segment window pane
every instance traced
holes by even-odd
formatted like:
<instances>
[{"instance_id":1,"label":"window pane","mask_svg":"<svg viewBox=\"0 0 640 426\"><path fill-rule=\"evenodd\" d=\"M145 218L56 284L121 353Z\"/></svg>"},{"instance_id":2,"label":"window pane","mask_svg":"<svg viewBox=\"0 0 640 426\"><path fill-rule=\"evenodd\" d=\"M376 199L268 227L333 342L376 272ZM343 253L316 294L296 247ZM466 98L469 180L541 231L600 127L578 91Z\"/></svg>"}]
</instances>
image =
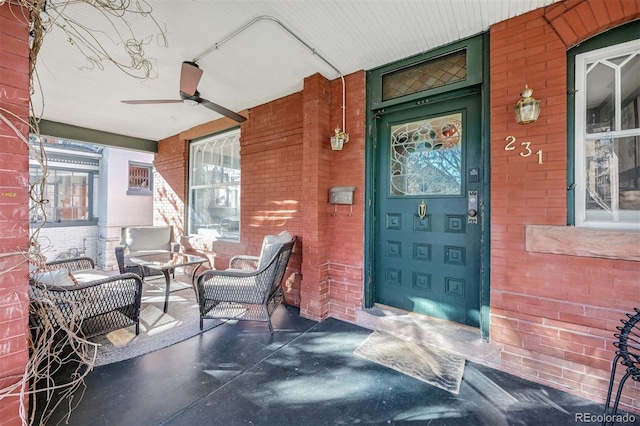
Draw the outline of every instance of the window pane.
<instances>
[{"instance_id":1,"label":"window pane","mask_svg":"<svg viewBox=\"0 0 640 426\"><path fill-rule=\"evenodd\" d=\"M594 65L590 63L587 78L587 101L586 128L588 133L600 133L615 130L614 123L611 122L614 117L615 109L615 70L609 66L602 63L598 63Z\"/></svg>"},{"instance_id":2,"label":"window pane","mask_svg":"<svg viewBox=\"0 0 640 426\"><path fill-rule=\"evenodd\" d=\"M88 220L88 178L87 173L59 171L56 174L57 177L56 182L57 187L56 189L58 198L56 207L59 220L63 221L68 220Z\"/></svg>"},{"instance_id":3,"label":"window pane","mask_svg":"<svg viewBox=\"0 0 640 426\"><path fill-rule=\"evenodd\" d=\"M462 190L461 182L462 142L462 114L458 113L450 115L391 126L390 191L392 195L460 195Z\"/></svg>"},{"instance_id":4,"label":"window pane","mask_svg":"<svg viewBox=\"0 0 640 426\"><path fill-rule=\"evenodd\" d=\"M632 222L640 220L640 137L605 138L588 141L586 145L586 195L586 220L609 220L625 222Z\"/></svg>"},{"instance_id":5,"label":"window pane","mask_svg":"<svg viewBox=\"0 0 640 426\"><path fill-rule=\"evenodd\" d=\"M192 234L208 235L214 237L230 238L235 239L239 237L238 233L239 229L239 187L236 185L232 186L224 186L196 189L191 190L191 195L190 210L191 214L190 221L190 229Z\"/></svg>"},{"instance_id":6,"label":"window pane","mask_svg":"<svg viewBox=\"0 0 640 426\"><path fill-rule=\"evenodd\" d=\"M622 101L621 120L621 130L640 128L638 109L639 107L637 99L639 95L638 90L640 83L640 55L636 54L631 57L622 67L621 72L621 97Z\"/></svg>"},{"instance_id":7,"label":"window pane","mask_svg":"<svg viewBox=\"0 0 640 426\"><path fill-rule=\"evenodd\" d=\"M96 220L97 219L99 218L99 197L98 195L100 191L99 190L99 178L95 173L93 176L93 186L92 191L93 195L92 210L92 219Z\"/></svg>"},{"instance_id":8,"label":"window pane","mask_svg":"<svg viewBox=\"0 0 640 426\"><path fill-rule=\"evenodd\" d=\"M129 189L150 189L150 185L151 167L147 166L143 166L129 165Z\"/></svg>"}]
</instances>

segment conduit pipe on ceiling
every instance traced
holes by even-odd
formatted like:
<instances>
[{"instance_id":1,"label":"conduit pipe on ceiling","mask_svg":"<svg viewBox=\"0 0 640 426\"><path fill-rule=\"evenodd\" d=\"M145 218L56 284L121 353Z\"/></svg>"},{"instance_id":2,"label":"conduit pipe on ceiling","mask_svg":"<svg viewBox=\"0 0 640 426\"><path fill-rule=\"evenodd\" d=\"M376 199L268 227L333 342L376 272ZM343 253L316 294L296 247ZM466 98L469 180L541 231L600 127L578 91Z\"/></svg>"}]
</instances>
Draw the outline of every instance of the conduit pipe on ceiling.
<instances>
[{"instance_id":1,"label":"conduit pipe on ceiling","mask_svg":"<svg viewBox=\"0 0 640 426\"><path fill-rule=\"evenodd\" d=\"M292 36L330 67L339 74L342 85L342 129L346 134L345 115L345 99L346 95L345 90L345 81L342 72L316 51L316 49L312 47L276 18L268 15L261 15L241 26L205 50L193 59L193 63L197 61L214 50L216 50L222 45L242 32L254 24L262 20L269 20L275 22L289 34Z\"/></svg>"}]
</instances>

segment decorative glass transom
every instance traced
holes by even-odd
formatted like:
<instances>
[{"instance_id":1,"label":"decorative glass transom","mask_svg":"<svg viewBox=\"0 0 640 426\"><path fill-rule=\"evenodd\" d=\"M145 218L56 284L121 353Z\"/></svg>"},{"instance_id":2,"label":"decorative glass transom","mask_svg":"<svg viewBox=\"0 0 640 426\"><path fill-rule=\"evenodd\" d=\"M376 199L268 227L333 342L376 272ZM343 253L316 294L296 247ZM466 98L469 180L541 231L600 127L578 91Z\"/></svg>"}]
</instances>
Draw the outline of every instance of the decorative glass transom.
<instances>
[{"instance_id":1,"label":"decorative glass transom","mask_svg":"<svg viewBox=\"0 0 640 426\"><path fill-rule=\"evenodd\" d=\"M462 137L463 133L461 112L455 114L415 121L391 126L390 133L391 148L390 153L390 195L460 195L462 191Z\"/></svg>"},{"instance_id":2,"label":"decorative glass transom","mask_svg":"<svg viewBox=\"0 0 640 426\"><path fill-rule=\"evenodd\" d=\"M467 51L464 49L459 51L427 61L422 63L387 74L382 76L382 99L383 101L397 98L403 96L463 81L467 79Z\"/></svg>"}]
</instances>

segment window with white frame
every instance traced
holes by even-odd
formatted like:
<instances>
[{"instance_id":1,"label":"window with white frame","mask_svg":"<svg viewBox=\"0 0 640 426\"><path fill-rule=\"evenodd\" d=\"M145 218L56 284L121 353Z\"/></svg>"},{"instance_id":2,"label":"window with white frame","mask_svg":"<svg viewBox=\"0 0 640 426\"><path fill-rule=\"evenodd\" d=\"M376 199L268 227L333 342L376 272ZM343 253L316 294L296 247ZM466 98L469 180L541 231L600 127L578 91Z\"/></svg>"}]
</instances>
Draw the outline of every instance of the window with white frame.
<instances>
[{"instance_id":1,"label":"window with white frame","mask_svg":"<svg viewBox=\"0 0 640 426\"><path fill-rule=\"evenodd\" d=\"M640 229L640 39L627 42L579 54L575 56L575 222L576 226L627 229Z\"/></svg>"},{"instance_id":2,"label":"window with white frame","mask_svg":"<svg viewBox=\"0 0 640 426\"><path fill-rule=\"evenodd\" d=\"M189 216L189 234L239 241L240 209L240 180L241 176L240 161L239 129L194 141L190 145L189 204L188 208Z\"/></svg>"}]
</instances>

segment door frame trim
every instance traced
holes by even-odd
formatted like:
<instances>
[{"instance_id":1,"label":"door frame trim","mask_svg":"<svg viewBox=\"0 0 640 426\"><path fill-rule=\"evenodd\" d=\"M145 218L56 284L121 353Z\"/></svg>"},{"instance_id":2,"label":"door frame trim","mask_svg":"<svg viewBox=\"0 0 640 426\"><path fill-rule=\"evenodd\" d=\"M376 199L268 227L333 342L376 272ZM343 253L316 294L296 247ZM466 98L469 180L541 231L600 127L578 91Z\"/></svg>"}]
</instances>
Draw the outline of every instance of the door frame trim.
<instances>
[{"instance_id":1,"label":"door frame trim","mask_svg":"<svg viewBox=\"0 0 640 426\"><path fill-rule=\"evenodd\" d=\"M489 34L485 33L465 41L476 46L481 39L482 49L482 75L481 82L475 81L465 88L453 88L449 91L435 93L430 95L428 91L418 98L414 95L408 99L400 98L392 105L381 106L372 104L372 91L378 90L380 72L367 72L366 85L366 121L365 144L365 180L364 279L364 308L371 308L375 301L374 270L375 218L374 209L376 198L375 177L377 172L375 160L375 154L378 141L378 117L382 114L422 105L464 96L472 96L480 91L481 115L481 154L483 158L482 189L484 196L481 205L482 212L481 233L480 299L480 331L483 339L489 340L490 314L490 191L490 131L489 124L490 116L488 83L489 69ZM459 49L464 40L424 54L426 59L444 51L453 51ZM406 61L396 62L398 68L406 67ZM385 69L393 68L392 64L385 66Z\"/></svg>"}]
</instances>

